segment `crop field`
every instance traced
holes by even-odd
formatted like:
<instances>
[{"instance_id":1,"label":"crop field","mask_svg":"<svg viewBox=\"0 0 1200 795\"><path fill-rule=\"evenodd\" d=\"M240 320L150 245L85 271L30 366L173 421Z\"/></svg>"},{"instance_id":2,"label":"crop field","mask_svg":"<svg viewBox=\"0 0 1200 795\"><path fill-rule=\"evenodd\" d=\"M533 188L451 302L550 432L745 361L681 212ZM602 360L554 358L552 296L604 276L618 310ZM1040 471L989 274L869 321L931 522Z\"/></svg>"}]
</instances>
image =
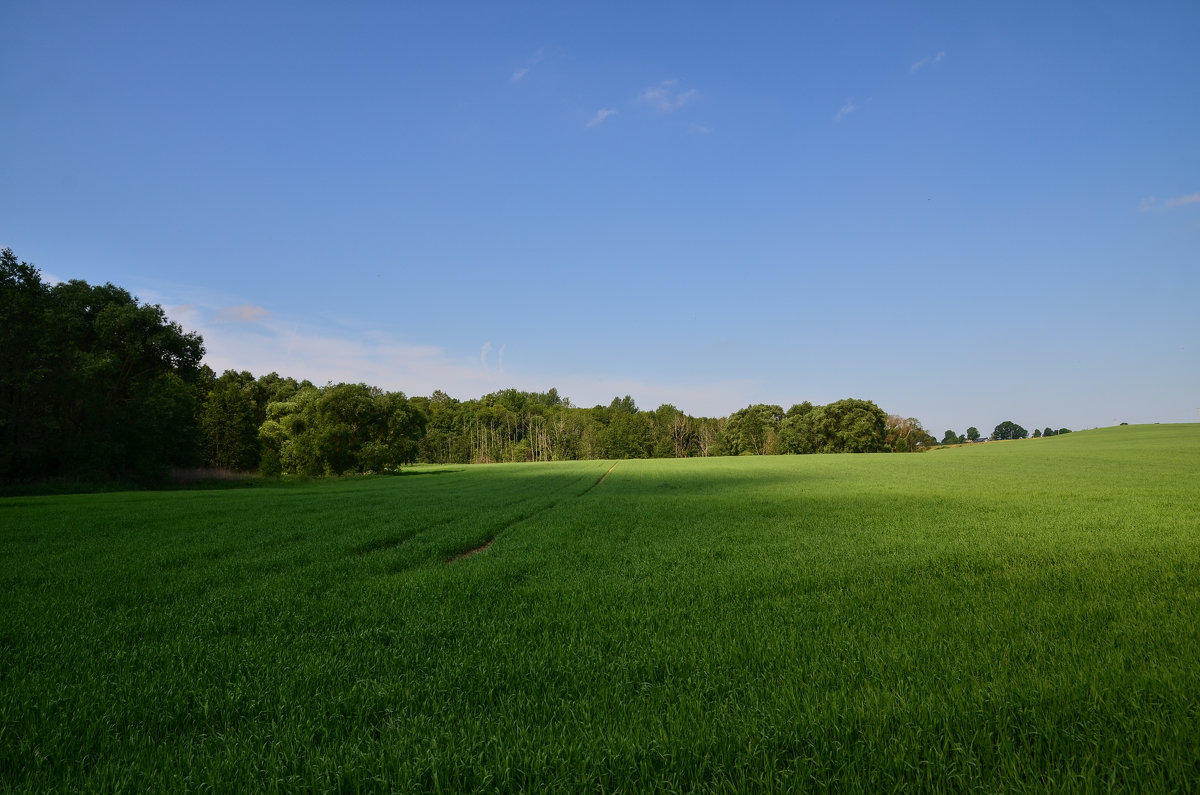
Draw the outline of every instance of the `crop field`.
<instances>
[{"instance_id":1,"label":"crop field","mask_svg":"<svg viewBox=\"0 0 1200 795\"><path fill-rule=\"evenodd\" d=\"M1194 791L1200 787L1200 424L1124 427L923 453L419 467L398 475L268 484L245 488L0 499L0 789L10 791L623 791Z\"/></svg>"}]
</instances>

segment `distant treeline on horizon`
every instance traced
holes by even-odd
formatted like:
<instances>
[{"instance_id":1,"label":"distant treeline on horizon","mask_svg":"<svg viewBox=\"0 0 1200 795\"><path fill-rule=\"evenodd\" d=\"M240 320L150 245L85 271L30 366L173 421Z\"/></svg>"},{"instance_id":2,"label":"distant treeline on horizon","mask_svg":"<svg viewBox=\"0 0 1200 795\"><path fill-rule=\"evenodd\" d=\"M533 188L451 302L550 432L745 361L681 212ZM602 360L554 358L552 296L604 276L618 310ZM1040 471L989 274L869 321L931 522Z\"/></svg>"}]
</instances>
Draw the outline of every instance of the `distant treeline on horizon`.
<instances>
[{"instance_id":1,"label":"distant treeline on horizon","mask_svg":"<svg viewBox=\"0 0 1200 795\"><path fill-rule=\"evenodd\" d=\"M824 405L752 405L721 418L693 417L668 404L643 412L628 395L591 408L576 407L554 389L544 393L506 389L471 400L457 400L438 390L428 397L412 397L360 383L318 386L274 373L261 376L229 370L218 376L203 361L203 339L168 320L160 306L141 304L124 289L75 280L51 286L42 282L40 272L5 248L0 253L0 480L8 482L53 478L157 481L175 468L198 467L307 476L393 470L410 463L477 463L659 457L920 451L939 444L916 419L889 415L870 400L849 398ZM1010 422L1002 426L1016 438L1027 436L1025 429ZM942 442L963 441L949 430Z\"/></svg>"}]
</instances>

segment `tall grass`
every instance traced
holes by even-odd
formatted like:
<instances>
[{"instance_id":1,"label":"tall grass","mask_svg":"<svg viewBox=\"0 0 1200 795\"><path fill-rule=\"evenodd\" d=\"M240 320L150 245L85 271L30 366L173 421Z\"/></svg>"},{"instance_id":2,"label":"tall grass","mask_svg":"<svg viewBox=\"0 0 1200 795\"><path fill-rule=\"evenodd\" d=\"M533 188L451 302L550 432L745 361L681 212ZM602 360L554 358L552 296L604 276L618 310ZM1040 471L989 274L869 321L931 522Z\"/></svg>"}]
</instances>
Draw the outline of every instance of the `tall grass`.
<instances>
[{"instance_id":1,"label":"tall grass","mask_svg":"<svg viewBox=\"0 0 1200 795\"><path fill-rule=\"evenodd\" d=\"M1200 426L1134 426L927 454L618 462L591 462L418 469L407 475L214 492L128 493L1 500L0 520L0 785L15 790L169 789L174 790L628 791L951 790L1195 790L1200 779L1200 510L1195 491Z\"/></svg>"}]
</instances>

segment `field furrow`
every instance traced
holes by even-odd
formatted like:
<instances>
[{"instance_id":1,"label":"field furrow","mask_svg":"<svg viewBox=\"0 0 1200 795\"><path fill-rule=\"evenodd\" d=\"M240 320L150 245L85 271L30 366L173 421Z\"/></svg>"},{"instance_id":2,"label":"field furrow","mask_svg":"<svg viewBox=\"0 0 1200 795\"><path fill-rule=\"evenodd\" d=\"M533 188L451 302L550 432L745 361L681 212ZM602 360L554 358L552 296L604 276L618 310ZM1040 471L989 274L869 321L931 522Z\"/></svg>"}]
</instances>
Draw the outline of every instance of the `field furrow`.
<instances>
[{"instance_id":1,"label":"field furrow","mask_svg":"<svg viewBox=\"0 0 1200 795\"><path fill-rule=\"evenodd\" d=\"M16 498L0 501L0 788L16 791L138 790L621 791L852 790L1187 791L1200 777L1200 505L1195 491L1200 425L1108 429L1049 439L909 455L759 457L416 468L401 476L288 483L234 490Z\"/></svg>"}]
</instances>

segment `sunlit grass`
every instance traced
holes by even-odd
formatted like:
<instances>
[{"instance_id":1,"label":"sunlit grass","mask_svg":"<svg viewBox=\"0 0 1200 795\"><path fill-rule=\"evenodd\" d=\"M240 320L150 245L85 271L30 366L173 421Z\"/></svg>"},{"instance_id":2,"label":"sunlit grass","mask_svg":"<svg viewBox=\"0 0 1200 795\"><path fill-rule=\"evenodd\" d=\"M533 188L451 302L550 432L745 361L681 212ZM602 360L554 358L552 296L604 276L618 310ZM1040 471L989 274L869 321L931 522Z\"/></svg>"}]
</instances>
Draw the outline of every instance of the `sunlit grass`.
<instances>
[{"instance_id":1,"label":"sunlit grass","mask_svg":"<svg viewBox=\"0 0 1200 795\"><path fill-rule=\"evenodd\" d=\"M217 492L127 493L0 500L0 785L14 789L412 790L734 790L843 789L1188 790L1200 780L1200 511L1195 482L1200 460L1200 426L1128 427L922 454L621 462L596 486L613 462L418 468L412 474ZM453 560L494 538L486 552Z\"/></svg>"}]
</instances>

